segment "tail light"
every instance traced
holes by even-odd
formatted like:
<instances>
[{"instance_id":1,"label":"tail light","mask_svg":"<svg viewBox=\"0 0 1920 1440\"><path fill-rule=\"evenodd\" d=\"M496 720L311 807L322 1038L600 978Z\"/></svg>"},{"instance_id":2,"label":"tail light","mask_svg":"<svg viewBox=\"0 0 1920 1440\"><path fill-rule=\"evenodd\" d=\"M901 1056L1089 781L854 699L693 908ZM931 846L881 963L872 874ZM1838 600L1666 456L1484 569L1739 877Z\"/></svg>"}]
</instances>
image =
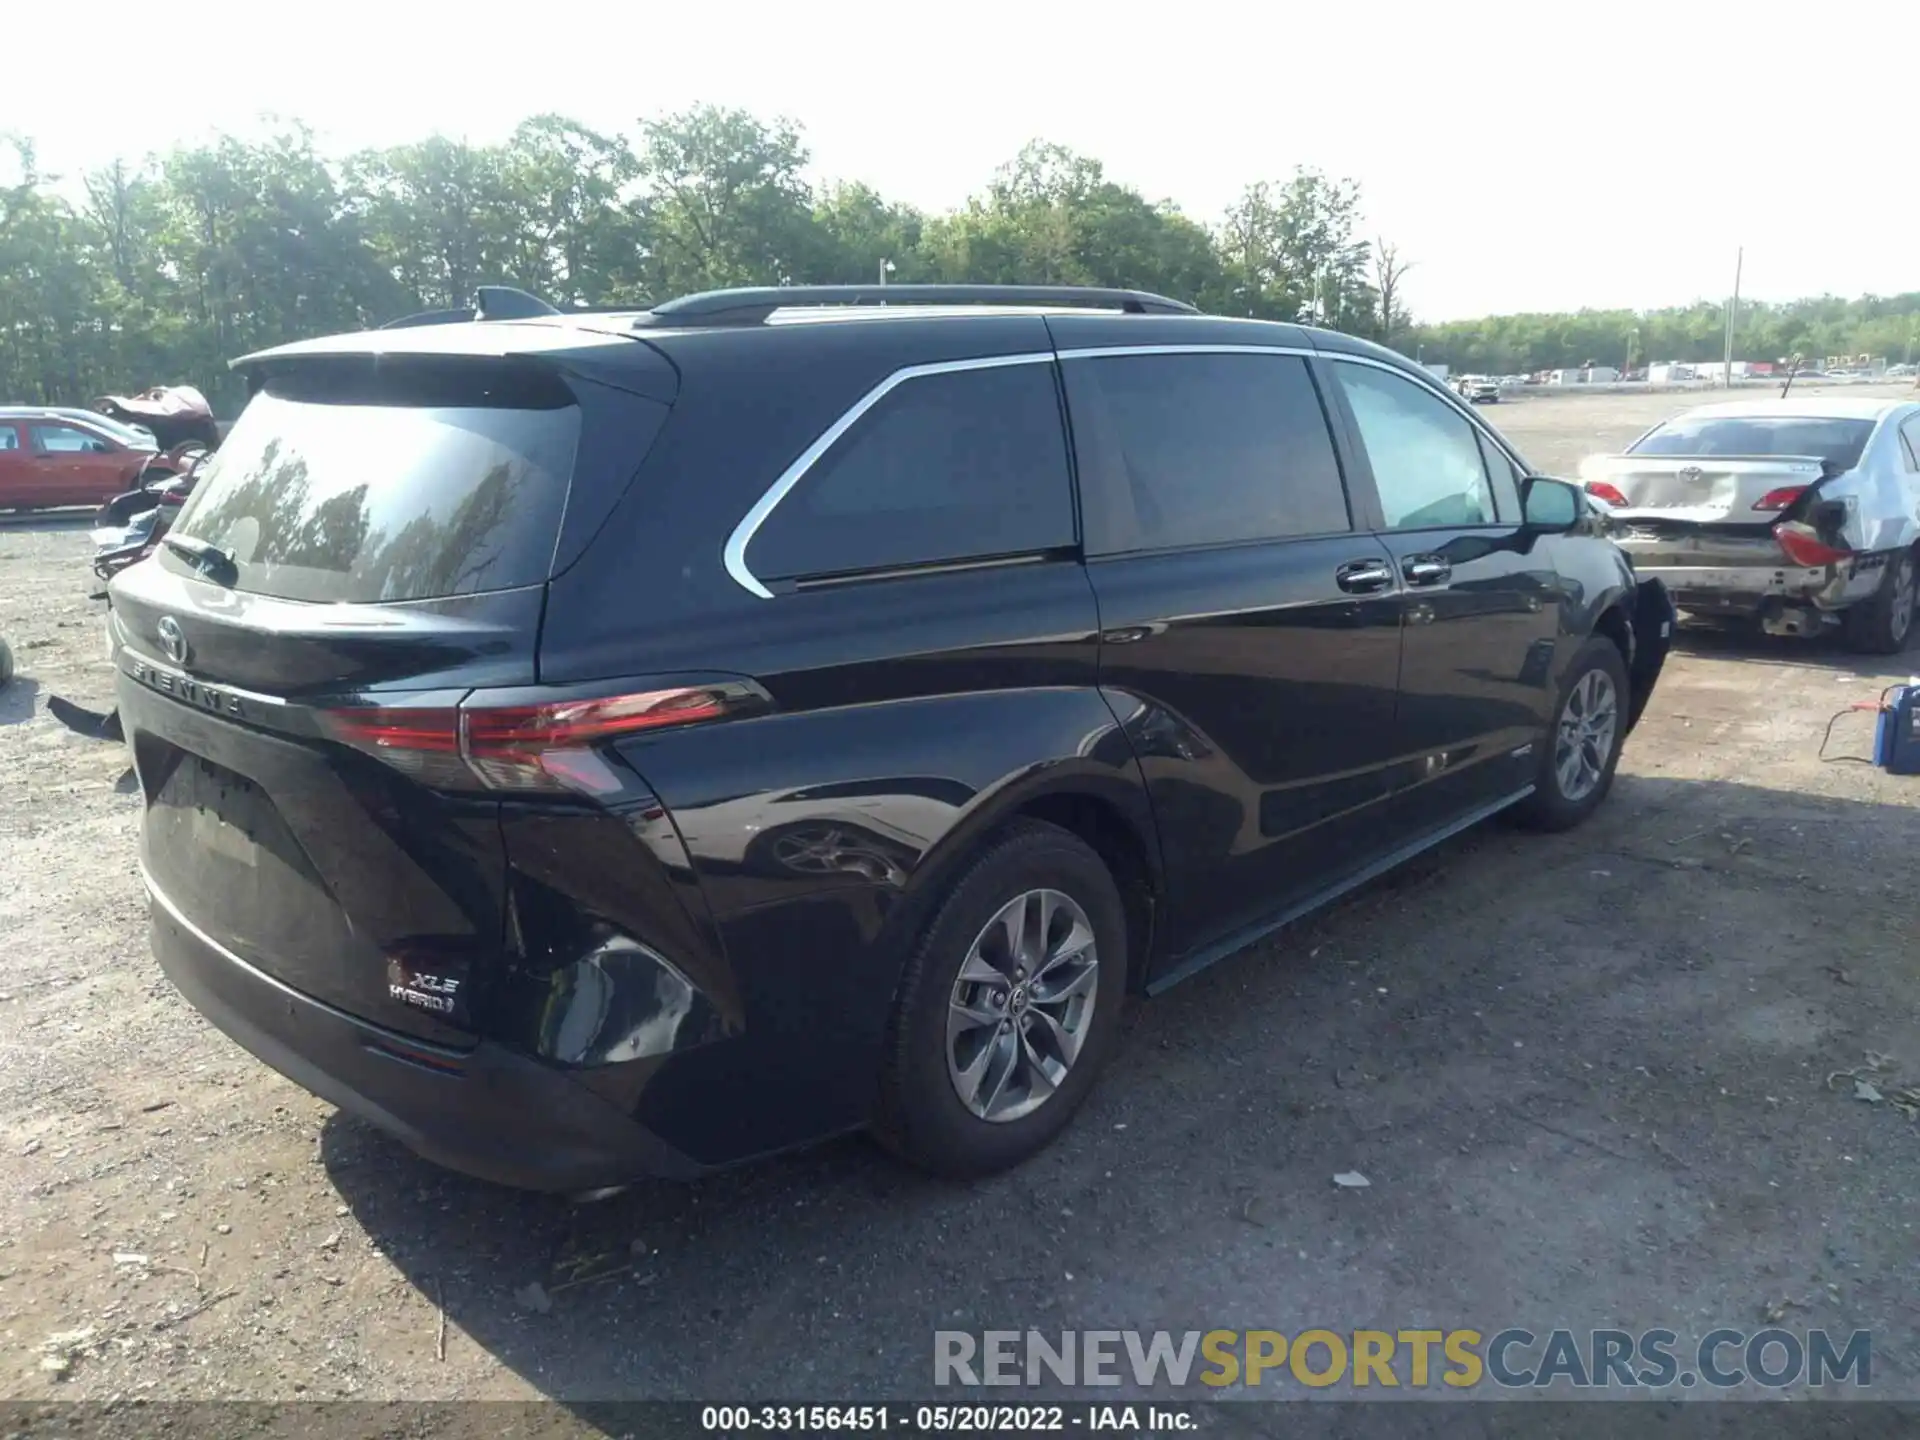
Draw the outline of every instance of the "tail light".
<instances>
[{"instance_id":1,"label":"tail light","mask_svg":"<svg viewBox=\"0 0 1920 1440\"><path fill-rule=\"evenodd\" d=\"M1800 523L1788 521L1775 526L1774 532L1783 552L1796 564L1808 567L1821 567L1837 563L1848 558L1852 552L1828 545L1812 528Z\"/></svg>"},{"instance_id":2,"label":"tail light","mask_svg":"<svg viewBox=\"0 0 1920 1440\"><path fill-rule=\"evenodd\" d=\"M623 789L622 779L596 747L625 736L719 719L750 707L753 697L741 686L671 688L610 696L507 705L467 704L450 708L351 708L325 712L324 723L333 737L380 760L434 788L515 791L572 791L599 796Z\"/></svg>"},{"instance_id":3,"label":"tail light","mask_svg":"<svg viewBox=\"0 0 1920 1440\"><path fill-rule=\"evenodd\" d=\"M1786 510L1805 493L1808 487L1803 485L1780 487L1769 491L1756 501L1751 508L1755 511L1774 512Z\"/></svg>"},{"instance_id":4,"label":"tail light","mask_svg":"<svg viewBox=\"0 0 1920 1440\"><path fill-rule=\"evenodd\" d=\"M1629 504L1627 498L1619 489L1609 482L1595 480L1586 482L1584 488L1588 494L1611 506L1625 509Z\"/></svg>"}]
</instances>

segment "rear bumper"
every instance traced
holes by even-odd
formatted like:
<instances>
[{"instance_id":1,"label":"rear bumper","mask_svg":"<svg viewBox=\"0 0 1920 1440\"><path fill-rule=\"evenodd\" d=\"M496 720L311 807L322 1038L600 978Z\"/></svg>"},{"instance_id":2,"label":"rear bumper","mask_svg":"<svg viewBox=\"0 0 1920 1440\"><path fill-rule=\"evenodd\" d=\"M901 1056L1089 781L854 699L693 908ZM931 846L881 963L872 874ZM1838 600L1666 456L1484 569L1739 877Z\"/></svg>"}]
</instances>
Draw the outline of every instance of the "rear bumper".
<instances>
[{"instance_id":1,"label":"rear bumper","mask_svg":"<svg viewBox=\"0 0 1920 1440\"><path fill-rule=\"evenodd\" d=\"M1636 539L1630 535L1616 541L1631 560L1637 576L1662 580L1679 608L1704 611L1757 612L1783 604L1808 605L1821 610L1838 610L1871 595L1879 581L1879 567L1862 565L1867 556L1844 564L1809 567L1792 564L1769 534L1752 540L1715 537Z\"/></svg>"},{"instance_id":2,"label":"rear bumper","mask_svg":"<svg viewBox=\"0 0 1920 1440\"><path fill-rule=\"evenodd\" d=\"M389 1132L434 1163L498 1184L528 1190L575 1193L624 1184L644 1177L689 1178L705 1169L663 1142L629 1116L549 1067L490 1043L459 1051L435 1047L359 1020L268 977L202 934L149 880L154 951L163 971L193 1006L249 1052L309 1091Z\"/></svg>"},{"instance_id":3,"label":"rear bumper","mask_svg":"<svg viewBox=\"0 0 1920 1440\"><path fill-rule=\"evenodd\" d=\"M1642 577L1661 579L1681 607L1740 608L1759 609L1769 597L1819 604L1819 598L1833 587L1829 568L1784 566L1770 567L1670 566L1643 564L1636 559L1635 572Z\"/></svg>"}]
</instances>

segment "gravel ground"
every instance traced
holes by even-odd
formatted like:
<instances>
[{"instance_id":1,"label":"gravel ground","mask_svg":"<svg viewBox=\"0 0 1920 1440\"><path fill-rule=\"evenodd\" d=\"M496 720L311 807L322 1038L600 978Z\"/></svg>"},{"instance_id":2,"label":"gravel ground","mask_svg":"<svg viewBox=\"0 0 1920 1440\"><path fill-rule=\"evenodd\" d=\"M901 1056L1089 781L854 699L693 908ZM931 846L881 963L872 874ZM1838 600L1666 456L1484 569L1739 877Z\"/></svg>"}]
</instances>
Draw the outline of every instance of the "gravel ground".
<instances>
[{"instance_id":1,"label":"gravel ground","mask_svg":"<svg viewBox=\"0 0 1920 1440\"><path fill-rule=\"evenodd\" d=\"M1920 1398L1920 1130L1890 1098L1920 1081L1920 977L1913 960L1920 783L1815 758L1830 713L1908 672L1809 643L1687 638L1628 748L1611 803L1581 832L1547 839L1486 826L1131 1013L1124 1050L1063 1143L1016 1173L966 1188L926 1181L852 1140L687 1186L650 1184L593 1207L519 1195L439 1172L251 1060L176 997L149 957L135 861L137 801L121 748L72 735L47 713L50 696L102 708L111 690L78 520L0 522L0 625L22 669L0 704L0 1396L16 1398L871 1398L927 1391L935 1328L1529 1328L1814 1326L1873 1330L1875 1392ZM1575 397L1516 401L1489 413L1541 467L1566 472L1585 451L1625 440L1684 397ZM1870 1063L1880 1104L1857 1100L1849 1072ZM1869 719L1839 727L1835 747L1863 750ZM1340 1190L1331 1177L1357 1169L1371 1185Z\"/></svg>"}]
</instances>

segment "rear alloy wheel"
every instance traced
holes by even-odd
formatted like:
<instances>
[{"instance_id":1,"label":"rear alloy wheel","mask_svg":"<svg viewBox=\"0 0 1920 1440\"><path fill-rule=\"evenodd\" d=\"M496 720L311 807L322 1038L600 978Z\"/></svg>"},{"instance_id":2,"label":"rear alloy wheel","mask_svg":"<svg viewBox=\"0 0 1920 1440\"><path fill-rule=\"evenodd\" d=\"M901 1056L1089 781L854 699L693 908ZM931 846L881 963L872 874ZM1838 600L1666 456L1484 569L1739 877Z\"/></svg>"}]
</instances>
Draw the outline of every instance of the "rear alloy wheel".
<instances>
[{"instance_id":1,"label":"rear alloy wheel","mask_svg":"<svg viewBox=\"0 0 1920 1440\"><path fill-rule=\"evenodd\" d=\"M1008 1123L1030 1113L1057 1093L1082 1050L1100 998L1098 947L1087 913L1069 896L1052 888L1023 892L1001 908L974 940L955 980L948 1007L947 1070L957 1095L973 1115L993 1123Z\"/></svg>"},{"instance_id":2,"label":"rear alloy wheel","mask_svg":"<svg viewBox=\"0 0 1920 1440\"><path fill-rule=\"evenodd\" d=\"M1625 732L1630 685L1622 653L1610 640L1596 635L1582 644L1563 682L1553 722L1538 747L1534 793L1516 809L1518 818L1531 827L1549 831L1573 828L1594 811L1610 789Z\"/></svg>"},{"instance_id":3,"label":"rear alloy wheel","mask_svg":"<svg viewBox=\"0 0 1920 1440\"><path fill-rule=\"evenodd\" d=\"M1884 569L1881 583L1874 596L1849 608L1844 615L1844 637L1848 648L1860 653L1895 654L1905 650L1911 638L1917 595L1915 552L1907 549L1888 558Z\"/></svg>"},{"instance_id":4,"label":"rear alloy wheel","mask_svg":"<svg viewBox=\"0 0 1920 1440\"><path fill-rule=\"evenodd\" d=\"M1116 1033L1127 976L1125 916L1119 892L1101 857L1075 835L1051 825L1021 821L973 863L930 922L902 978L882 1085L876 1133L887 1146L921 1168L959 1178L989 1174L1018 1163L1044 1147L1065 1127L1090 1088Z\"/></svg>"}]
</instances>

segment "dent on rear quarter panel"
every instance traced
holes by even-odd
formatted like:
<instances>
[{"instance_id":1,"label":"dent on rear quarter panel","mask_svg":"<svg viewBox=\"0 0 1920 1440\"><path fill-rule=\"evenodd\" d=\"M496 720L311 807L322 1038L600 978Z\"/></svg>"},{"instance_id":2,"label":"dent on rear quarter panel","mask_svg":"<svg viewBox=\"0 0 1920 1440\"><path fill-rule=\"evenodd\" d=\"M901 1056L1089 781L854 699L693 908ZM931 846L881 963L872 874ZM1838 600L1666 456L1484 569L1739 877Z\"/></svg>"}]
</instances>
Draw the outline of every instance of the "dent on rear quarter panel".
<instances>
[{"instance_id":1,"label":"dent on rear quarter panel","mask_svg":"<svg viewBox=\"0 0 1920 1440\"><path fill-rule=\"evenodd\" d=\"M1076 687L930 696L785 714L635 739L621 751L663 799L683 838L718 928L740 996L743 1038L680 1055L649 1082L638 1103L642 1120L707 1164L758 1153L863 1123L869 1114L886 1026L901 969L921 925L980 842L1030 798L1065 789L1104 798L1152 837L1132 748L1097 690ZM741 1098L738 1104L702 1103L723 1092Z\"/></svg>"}]
</instances>

